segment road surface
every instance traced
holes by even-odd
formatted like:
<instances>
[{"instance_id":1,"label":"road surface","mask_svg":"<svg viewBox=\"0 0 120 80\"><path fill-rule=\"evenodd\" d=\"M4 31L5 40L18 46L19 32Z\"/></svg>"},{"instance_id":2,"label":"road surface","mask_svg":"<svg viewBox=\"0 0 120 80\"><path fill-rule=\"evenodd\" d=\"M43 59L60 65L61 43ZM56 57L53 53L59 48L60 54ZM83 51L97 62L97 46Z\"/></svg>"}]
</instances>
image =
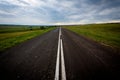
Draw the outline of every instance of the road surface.
<instances>
[{"instance_id":1,"label":"road surface","mask_svg":"<svg viewBox=\"0 0 120 80\"><path fill-rule=\"evenodd\" d=\"M92 40L76 34L76 33L70 31L63 28L58 28L42 35L22 43L9 49L2 53L0 53L0 79L3 80L120 80L120 56L119 52L115 51L112 49L108 47L106 47Z\"/></svg>"}]
</instances>

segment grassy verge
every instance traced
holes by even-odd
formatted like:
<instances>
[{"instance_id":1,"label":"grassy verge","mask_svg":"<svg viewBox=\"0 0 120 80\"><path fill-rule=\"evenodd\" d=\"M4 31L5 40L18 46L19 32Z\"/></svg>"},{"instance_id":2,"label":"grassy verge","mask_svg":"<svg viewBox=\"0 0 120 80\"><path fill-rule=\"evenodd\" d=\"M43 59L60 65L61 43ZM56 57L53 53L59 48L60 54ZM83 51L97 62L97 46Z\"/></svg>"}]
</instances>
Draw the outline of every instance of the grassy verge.
<instances>
[{"instance_id":1,"label":"grassy verge","mask_svg":"<svg viewBox=\"0 0 120 80\"><path fill-rule=\"evenodd\" d=\"M27 30L28 29L24 30L23 28L20 28L20 32L19 30L17 31L15 31L15 28L11 28L13 29L6 29L6 31L4 28L4 31L1 30L2 33L0 33L0 52L6 50L6 49L11 47L22 42L37 36L45 33L49 31L55 29L53 28L41 29ZM12 31L13 30L13 33Z\"/></svg>"},{"instance_id":2,"label":"grassy verge","mask_svg":"<svg viewBox=\"0 0 120 80\"><path fill-rule=\"evenodd\" d=\"M19 32L28 31L32 30L30 31L34 30L38 30L48 28L46 25L46 27L42 26L23 26L17 25L19 26L14 26L6 25L8 26L4 25L2 26L1 24L0 26L0 33L6 33Z\"/></svg>"},{"instance_id":3,"label":"grassy verge","mask_svg":"<svg viewBox=\"0 0 120 80\"><path fill-rule=\"evenodd\" d=\"M82 35L86 36L90 38L103 44L111 46L116 48L120 48L120 24L115 23L117 24L95 24L83 25L79 26L81 25L77 26L68 26L64 27L79 34Z\"/></svg>"}]
</instances>

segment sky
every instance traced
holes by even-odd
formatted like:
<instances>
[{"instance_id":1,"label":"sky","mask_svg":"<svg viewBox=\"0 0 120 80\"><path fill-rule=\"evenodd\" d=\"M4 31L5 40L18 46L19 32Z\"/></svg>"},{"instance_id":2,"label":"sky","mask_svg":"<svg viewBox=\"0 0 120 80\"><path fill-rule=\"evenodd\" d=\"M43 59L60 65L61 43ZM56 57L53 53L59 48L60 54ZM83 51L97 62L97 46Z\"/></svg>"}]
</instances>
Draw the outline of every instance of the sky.
<instances>
[{"instance_id":1,"label":"sky","mask_svg":"<svg viewBox=\"0 0 120 80\"><path fill-rule=\"evenodd\" d=\"M115 22L120 22L120 0L0 0L0 24L14 24L31 25L62 25L79 24L83 24L98 23Z\"/></svg>"}]
</instances>

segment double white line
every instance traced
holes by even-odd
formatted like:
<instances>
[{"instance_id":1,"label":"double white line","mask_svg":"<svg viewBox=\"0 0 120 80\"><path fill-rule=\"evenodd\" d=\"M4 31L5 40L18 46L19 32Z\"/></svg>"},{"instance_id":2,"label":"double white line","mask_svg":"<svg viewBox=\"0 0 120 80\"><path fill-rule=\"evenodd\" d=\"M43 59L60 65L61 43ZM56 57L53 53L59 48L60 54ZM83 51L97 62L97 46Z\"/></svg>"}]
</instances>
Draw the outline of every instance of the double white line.
<instances>
[{"instance_id":1,"label":"double white line","mask_svg":"<svg viewBox=\"0 0 120 80\"><path fill-rule=\"evenodd\" d=\"M60 73L59 75L61 69L61 75L61 80L66 80L66 76L65 67L64 57L63 52L63 47L61 35L62 35L61 32L61 28L59 28L59 34L58 45L57 56L56 65L55 76L54 80L59 80L60 78ZM60 70L60 54L61 56L61 68Z\"/></svg>"}]
</instances>

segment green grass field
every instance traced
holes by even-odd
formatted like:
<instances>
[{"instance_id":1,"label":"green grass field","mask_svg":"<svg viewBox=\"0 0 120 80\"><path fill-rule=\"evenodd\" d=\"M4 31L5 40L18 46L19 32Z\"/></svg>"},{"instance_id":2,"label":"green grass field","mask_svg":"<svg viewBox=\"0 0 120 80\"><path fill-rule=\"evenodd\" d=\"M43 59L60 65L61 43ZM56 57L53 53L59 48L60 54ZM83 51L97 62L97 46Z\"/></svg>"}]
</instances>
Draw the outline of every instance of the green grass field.
<instances>
[{"instance_id":1,"label":"green grass field","mask_svg":"<svg viewBox=\"0 0 120 80\"><path fill-rule=\"evenodd\" d=\"M34 30L38 30L43 28L43 26L19 26L21 25L17 26L7 25L8 26L4 25L0 25L0 33L6 33L19 32L27 31ZM46 26L46 28L47 28L47 27Z\"/></svg>"},{"instance_id":2,"label":"green grass field","mask_svg":"<svg viewBox=\"0 0 120 80\"><path fill-rule=\"evenodd\" d=\"M85 36L92 39L105 45L110 46L116 48L120 48L120 24L115 23L113 24L90 24L86 25L72 26L67 26L63 28L66 28L81 35Z\"/></svg>"},{"instance_id":3,"label":"green grass field","mask_svg":"<svg viewBox=\"0 0 120 80\"><path fill-rule=\"evenodd\" d=\"M6 27L7 26L3 27L4 26L0 27L0 52L6 50L6 49L16 45L17 44L18 44L32 38L45 33L49 31L54 29L55 27L48 28L44 29L42 29L38 27L28 28L30 27L8 27L10 26Z\"/></svg>"}]
</instances>

